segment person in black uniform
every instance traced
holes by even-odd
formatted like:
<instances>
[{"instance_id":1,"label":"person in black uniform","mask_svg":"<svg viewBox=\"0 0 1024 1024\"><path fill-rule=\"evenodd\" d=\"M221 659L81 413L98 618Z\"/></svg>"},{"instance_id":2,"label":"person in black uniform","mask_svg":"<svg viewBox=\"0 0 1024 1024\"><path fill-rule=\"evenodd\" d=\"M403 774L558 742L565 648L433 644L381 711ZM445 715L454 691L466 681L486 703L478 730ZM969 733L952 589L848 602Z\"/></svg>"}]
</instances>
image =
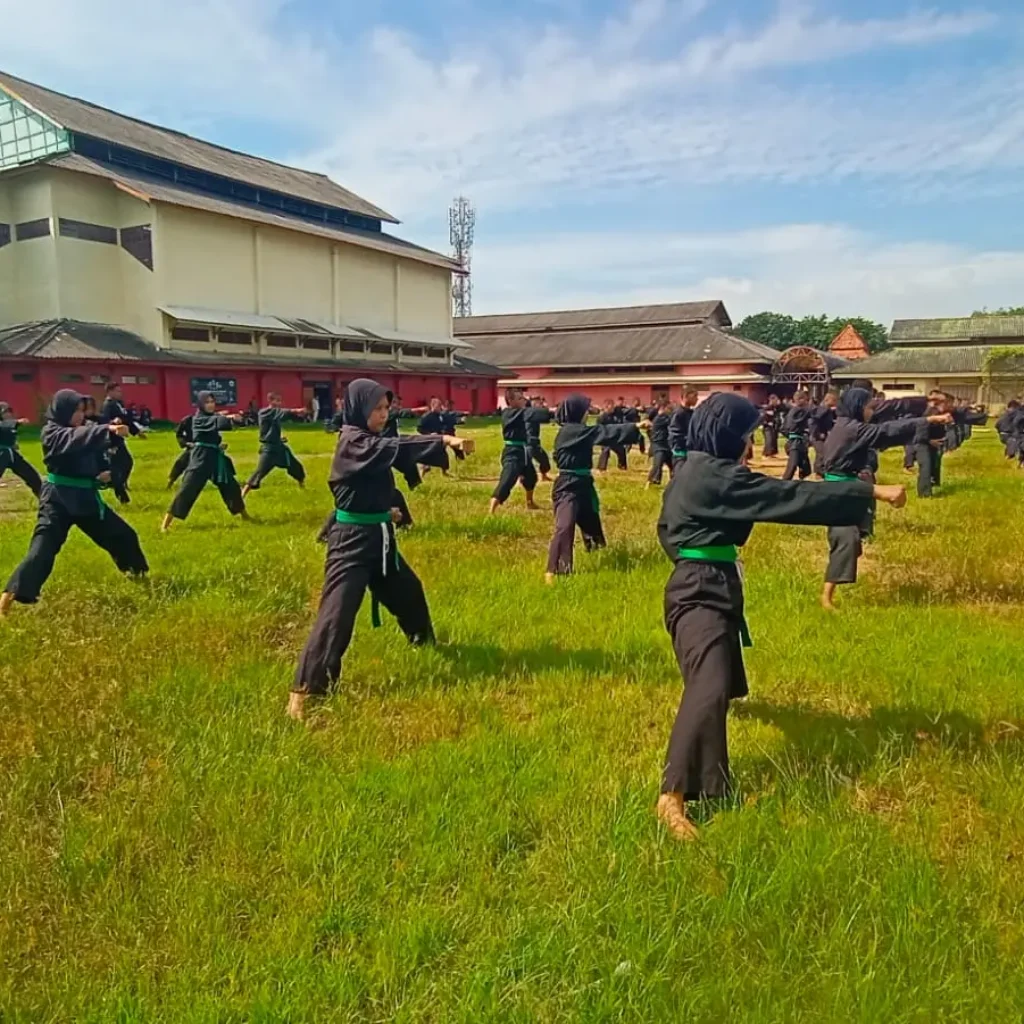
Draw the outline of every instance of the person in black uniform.
<instances>
[{"instance_id":1,"label":"person in black uniform","mask_svg":"<svg viewBox=\"0 0 1024 1024\"><path fill-rule=\"evenodd\" d=\"M857 479L866 479L873 483L872 453L903 444L930 422L936 425L945 425L950 417L943 415L932 416L931 420L921 418L899 418L876 424L872 422L878 402L869 390L850 387L839 400L837 418L830 432L822 454L822 468L827 485ZM856 583L858 561L862 551L863 538L873 534L873 508L863 522L855 526L833 526L828 529L829 550L830 554L821 601L825 610L834 610L834 597L837 585Z\"/></svg>"},{"instance_id":2,"label":"person in black uniform","mask_svg":"<svg viewBox=\"0 0 1024 1024\"><path fill-rule=\"evenodd\" d=\"M216 413L216 400L212 392L202 391L197 394L197 409L193 416L192 429L193 440L188 467L184 474L178 491L161 525L161 532L168 532L174 519L186 520L195 502L209 481L215 484L229 512L245 520L249 519L232 460L226 454L221 434L232 429L241 419L240 415L232 418Z\"/></svg>"},{"instance_id":3,"label":"person in black uniform","mask_svg":"<svg viewBox=\"0 0 1024 1024\"><path fill-rule=\"evenodd\" d=\"M928 422L918 426L913 441L916 461L918 466L917 495L921 498L932 498L934 488L941 487L942 452L945 442L946 428ZM942 415L946 410L945 397L943 393L934 391L929 394L926 418Z\"/></svg>"},{"instance_id":4,"label":"person in black uniform","mask_svg":"<svg viewBox=\"0 0 1024 1024\"><path fill-rule=\"evenodd\" d=\"M646 418L639 397L633 399L632 406L625 408L623 415L623 422L636 425ZM646 449L644 433L639 431L639 439L638 447L641 455L646 454Z\"/></svg>"},{"instance_id":5,"label":"person in black uniform","mask_svg":"<svg viewBox=\"0 0 1024 1024\"><path fill-rule=\"evenodd\" d=\"M47 476L41 490L36 525L27 554L8 582L0 599L0 616L6 615L14 602L29 604L37 602L42 588L52 571L55 559L72 527L76 527L110 555L121 572L137 577L144 576L149 568L135 531L102 501L99 491L111 480L105 457L111 436L126 437L129 431L127 424L85 424L84 419L84 395L65 389L57 392L47 411L41 441Z\"/></svg>"},{"instance_id":6,"label":"person in black uniform","mask_svg":"<svg viewBox=\"0 0 1024 1024\"><path fill-rule=\"evenodd\" d=\"M811 443L814 453L814 457L812 469L814 475L821 477L823 474L821 462L825 443L836 419L836 407L839 395L834 391L830 391L825 394L822 401L814 410L811 417L810 432Z\"/></svg>"},{"instance_id":7,"label":"person in black uniform","mask_svg":"<svg viewBox=\"0 0 1024 1024\"><path fill-rule=\"evenodd\" d=\"M807 391L798 391L794 397L794 401L783 422L783 431L787 439L785 449L788 459L786 469L783 475L783 480L791 480L798 470L801 481L811 475L812 469L808 454L808 437L811 417L810 396Z\"/></svg>"},{"instance_id":8,"label":"person in black uniform","mask_svg":"<svg viewBox=\"0 0 1024 1024\"><path fill-rule=\"evenodd\" d=\"M670 442L670 428L672 420L673 407L669 401L664 399L658 405L657 412L649 427L650 449L652 464L645 487L662 486L663 470L668 469L670 477L672 473L672 450Z\"/></svg>"},{"instance_id":9,"label":"person in black uniform","mask_svg":"<svg viewBox=\"0 0 1024 1024\"><path fill-rule=\"evenodd\" d=\"M624 471L628 469L628 464L626 447L618 442L603 445L598 462L597 471L603 473L607 471L610 456L614 453L616 457L618 469ZM620 425L624 422L614 403L610 400L605 400L602 412L598 415L597 426L610 427Z\"/></svg>"},{"instance_id":10,"label":"person in black uniform","mask_svg":"<svg viewBox=\"0 0 1024 1024\"><path fill-rule=\"evenodd\" d=\"M636 443L641 426L649 426L648 422L588 427L585 420L592 407L589 397L579 394L571 394L559 405L556 416L560 428L555 441L554 458L558 473L552 492L555 528L549 547L546 581L552 584L556 577L573 573L575 529L579 528L587 553L605 547L606 543L600 516L600 505L592 473L594 448L610 443L626 445Z\"/></svg>"},{"instance_id":11,"label":"person in black uniform","mask_svg":"<svg viewBox=\"0 0 1024 1024\"><path fill-rule=\"evenodd\" d=\"M471 449L472 442L446 435L382 437L388 417L389 392L371 379L358 379L347 386L343 423L328 479L335 505L335 522L330 530L322 596L317 618L299 660L287 710L291 718L303 719L309 699L325 696L340 678L342 659L352 637L355 621L367 588L373 597L373 625L379 624L379 604L390 611L411 643L421 645L433 642L434 631L422 584L398 551L394 529L394 468L403 471L418 464L445 467L448 449Z\"/></svg>"},{"instance_id":12,"label":"person in black uniform","mask_svg":"<svg viewBox=\"0 0 1024 1024\"><path fill-rule=\"evenodd\" d=\"M550 482L551 461L542 444L541 437L541 426L554 420L555 414L547 408L542 399L535 398L530 401L531 410L531 416L527 421L527 427L530 455L540 473L540 479L546 482Z\"/></svg>"},{"instance_id":13,"label":"person in black uniform","mask_svg":"<svg viewBox=\"0 0 1024 1024\"><path fill-rule=\"evenodd\" d=\"M134 465L134 460L123 437L112 435L108 458L111 475L111 486L118 501L122 504L129 504L131 500L129 485L130 478ZM100 422L105 424L118 423L127 425L129 435L133 437L145 437L131 412L123 403L123 395L120 385L114 382L106 384L106 399L100 413Z\"/></svg>"},{"instance_id":14,"label":"person in black uniform","mask_svg":"<svg viewBox=\"0 0 1024 1024\"><path fill-rule=\"evenodd\" d=\"M40 496L42 484L39 474L31 464L20 453L17 440L18 427L30 423L27 419L15 418L13 409L9 403L0 402L0 478L9 469L25 483L37 498Z\"/></svg>"},{"instance_id":15,"label":"person in black uniform","mask_svg":"<svg viewBox=\"0 0 1024 1024\"><path fill-rule=\"evenodd\" d=\"M1020 403L1017 399L1011 399L1007 404L1006 409L996 422L996 427L1000 440L1004 446L1004 454L1007 459L1013 459L1017 457L1017 422Z\"/></svg>"},{"instance_id":16,"label":"person in black uniform","mask_svg":"<svg viewBox=\"0 0 1024 1024\"><path fill-rule=\"evenodd\" d=\"M167 490L172 489L188 467L190 459L193 442L192 426L193 414L190 413L179 421L176 427L175 436L180 452L170 471L167 486Z\"/></svg>"},{"instance_id":17,"label":"person in black uniform","mask_svg":"<svg viewBox=\"0 0 1024 1024\"><path fill-rule=\"evenodd\" d=\"M731 393L714 393L695 410L688 439L688 458L666 489L658 529L660 543L675 567L665 589L665 619L684 681L684 692L670 737L657 814L677 839L696 839L697 829L687 816L686 804L704 799L726 797L730 790L726 719L730 701L748 695L741 645L749 642L737 554L757 522L826 526L857 525L868 512L874 499L897 503L906 496L902 488L875 487L859 479L825 486L817 483L775 480L738 465L759 420L758 410L746 399Z\"/></svg>"},{"instance_id":18,"label":"person in black uniform","mask_svg":"<svg viewBox=\"0 0 1024 1024\"><path fill-rule=\"evenodd\" d=\"M778 445L779 433L784 415L779 397L773 393L768 396L767 404L761 407L761 423L764 434L763 458L778 457L779 449Z\"/></svg>"},{"instance_id":19,"label":"person in black uniform","mask_svg":"<svg viewBox=\"0 0 1024 1024\"><path fill-rule=\"evenodd\" d=\"M526 507L531 510L539 509L534 500L534 492L537 482L537 474L530 456L527 422L542 412L547 417L547 410L536 410L530 407L522 391L515 388L510 388L505 391L506 406L501 416L504 447L501 459L501 475L490 502L489 514L495 514L500 506L506 502L517 482L521 482L526 494Z\"/></svg>"},{"instance_id":20,"label":"person in black uniform","mask_svg":"<svg viewBox=\"0 0 1024 1024\"><path fill-rule=\"evenodd\" d=\"M685 461L689 426L693 413L698 401L698 393L696 388L688 387L683 390L682 397L682 404L672 413L669 429L669 442L671 450L672 464L672 474Z\"/></svg>"},{"instance_id":21,"label":"person in black uniform","mask_svg":"<svg viewBox=\"0 0 1024 1024\"><path fill-rule=\"evenodd\" d=\"M258 411L257 418L260 444L258 465L242 491L242 500L246 499L251 492L259 489L264 479L276 468L283 468L301 489L305 483L305 470L301 463L291 451L286 438L282 436L282 424L289 417L299 418L305 415L305 409L283 409L281 395L272 391L268 395L268 405Z\"/></svg>"}]
</instances>

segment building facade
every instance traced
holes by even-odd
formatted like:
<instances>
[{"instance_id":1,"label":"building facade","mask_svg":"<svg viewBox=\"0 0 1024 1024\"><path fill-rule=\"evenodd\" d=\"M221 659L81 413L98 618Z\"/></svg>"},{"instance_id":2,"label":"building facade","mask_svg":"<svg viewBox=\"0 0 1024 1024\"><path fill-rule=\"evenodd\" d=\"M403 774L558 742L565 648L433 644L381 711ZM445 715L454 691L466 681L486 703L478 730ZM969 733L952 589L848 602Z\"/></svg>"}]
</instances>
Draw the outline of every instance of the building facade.
<instances>
[{"instance_id":1,"label":"building facade","mask_svg":"<svg viewBox=\"0 0 1024 1024\"><path fill-rule=\"evenodd\" d=\"M518 386L554 405L573 392L585 392L595 402L639 399L646 404L663 395L677 402L686 388L695 387L703 398L714 391L732 391L761 402L768 391L771 365L779 353L767 347L730 334L731 321L721 301L457 318L453 327L457 338L471 342L475 356L503 369L499 387Z\"/></svg>"},{"instance_id":2,"label":"building facade","mask_svg":"<svg viewBox=\"0 0 1024 1024\"><path fill-rule=\"evenodd\" d=\"M126 117L0 73L0 396L31 416L58 384L96 390L107 380L124 380L129 400L148 405L158 418L177 418L191 406L193 379L233 381L241 405L275 387L290 405L316 398L326 412L346 380L370 374L399 391L409 405L438 394L471 413L495 409L497 370L465 356L470 346L451 331L451 280L458 267L447 257L405 241L383 230L391 215L322 176L241 154Z\"/></svg>"}]
</instances>

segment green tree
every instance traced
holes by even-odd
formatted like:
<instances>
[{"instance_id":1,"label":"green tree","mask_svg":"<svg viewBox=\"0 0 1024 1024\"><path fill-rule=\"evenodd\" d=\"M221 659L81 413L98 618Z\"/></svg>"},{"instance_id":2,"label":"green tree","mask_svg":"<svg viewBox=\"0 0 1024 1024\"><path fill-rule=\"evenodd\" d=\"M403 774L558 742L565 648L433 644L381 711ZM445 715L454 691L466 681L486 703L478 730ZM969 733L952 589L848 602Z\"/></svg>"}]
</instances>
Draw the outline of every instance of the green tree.
<instances>
[{"instance_id":1,"label":"green tree","mask_svg":"<svg viewBox=\"0 0 1024 1024\"><path fill-rule=\"evenodd\" d=\"M786 314L764 311L747 317L736 326L735 330L738 335L780 350L796 345L804 345L822 350L826 350L834 338L848 323L853 325L864 339L871 353L879 352L889 347L888 332L883 325L862 317L838 317L830 318L826 315L806 316L798 320Z\"/></svg>"},{"instance_id":2,"label":"green tree","mask_svg":"<svg viewBox=\"0 0 1024 1024\"><path fill-rule=\"evenodd\" d=\"M1004 307L993 310L985 308L973 311L972 316L1024 316L1024 306L1019 306L1015 307Z\"/></svg>"}]
</instances>

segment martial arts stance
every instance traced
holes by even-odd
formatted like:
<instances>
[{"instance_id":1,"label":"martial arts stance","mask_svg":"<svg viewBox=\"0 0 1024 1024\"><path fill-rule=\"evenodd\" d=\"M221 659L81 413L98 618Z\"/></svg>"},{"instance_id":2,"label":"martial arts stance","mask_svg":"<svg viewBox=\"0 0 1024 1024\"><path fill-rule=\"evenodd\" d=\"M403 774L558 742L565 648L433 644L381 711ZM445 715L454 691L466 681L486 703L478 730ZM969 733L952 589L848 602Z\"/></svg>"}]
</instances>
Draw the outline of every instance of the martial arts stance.
<instances>
[{"instance_id":1,"label":"martial arts stance","mask_svg":"<svg viewBox=\"0 0 1024 1024\"><path fill-rule=\"evenodd\" d=\"M540 473L540 479L546 482L550 482L551 461L542 444L541 435L541 426L554 420L556 415L544 405L541 399L533 399L530 404L531 408L530 417L526 423L530 456Z\"/></svg>"},{"instance_id":2,"label":"martial arts stance","mask_svg":"<svg viewBox=\"0 0 1024 1024\"><path fill-rule=\"evenodd\" d=\"M919 498L932 498L934 489L941 486L942 461L946 430L929 422L919 423L913 439L915 459L918 467L917 493ZM944 393L932 391L929 396L927 413L928 417L940 416L947 411L946 401Z\"/></svg>"},{"instance_id":3,"label":"martial arts stance","mask_svg":"<svg viewBox=\"0 0 1024 1024\"><path fill-rule=\"evenodd\" d=\"M903 444L927 424L944 425L952 419L946 415L934 415L929 418L903 418L877 424L872 422L877 403L870 391L850 387L839 400L837 417L825 443L821 461L824 478L829 487L834 483L862 479L873 482L872 453ZM838 585L856 583L858 560L862 553L862 540L873 533L873 507L861 523L855 526L831 526L828 531L829 559L821 601L824 608L833 611L835 590Z\"/></svg>"},{"instance_id":4,"label":"martial arts stance","mask_svg":"<svg viewBox=\"0 0 1024 1024\"><path fill-rule=\"evenodd\" d=\"M306 413L304 409L283 409L280 394L272 392L268 394L268 405L258 412L259 437L260 447L257 468L246 484L241 494L243 501L253 490L258 490L262 482L274 468L283 468L303 489L305 481L304 467L291 451L286 438L282 436L282 423L290 416L298 418Z\"/></svg>"},{"instance_id":5,"label":"martial arts stance","mask_svg":"<svg viewBox=\"0 0 1024 1024\"><path fill-rule=\"evenodd\" d=\"M617 443L603 446L599 458L597 469L600 473L606 472L611 454L615 454L619 470L625 471L628 467L627 451L624 445ZM607 427L621 425L624 421L623 413L611 400L607 400L604 404L602 412L598 416L597 425ZM654 416L647 416L648 421Z\"/></svg>"},{"instance_id":6,"label":"martial arts stance","mask_svg":"<svg viewBox=\"0 0 1024 1024\"><path fill-rule=\"evenodd\" d=\"M800 480L804 480L811 475L812 469L808 453L808 437L812 412L809 405L810 395L805 391L798 391L794 397L794 402L785 417L783 424L783 432L787 438L785 450L789 459L782 479L788 481L799 471Z\"/></svg>"},{"instance_id":7,"label":"martial arts stance","mask_svg":"<svg viewBox=\"0 0 1024 1024\"><path fill-rule=\"evenodd\" d=\"M161 525L162 532L168 532L174 519L186 520L206 483L212 481L218 489L225 504L231 514L249 520L233 463L225 451L226 445L222 442L221 433L231 430L239 419L217 414L215 396L209 391L200 391L197 396L197 409L192 418L193 445L190 451L190 459L179 488Z\"/></svg>"},{"instance_id":8,"label":"martial arts stance","mask_svg":"<svg viewBox=\"0 0 1024 1024\"><path fill-rule=\"evenodd\" d=\"M1008 402L1005 410L996 423L996 427L1000 440L1004 446L1004 453L1007 459L1015 459L1018 455L1019 435L1020 401L1013 399Z\"/></svg>"},{"instance_id":9,"label":"martial arts stance","mask_svg":"<svg viewBox=\"0 0 1024 1024\"><path fill-rule=\"evenodd\" d=\"M134 530L102 501L99 490L109 482L110 474L105 457L111 436L125 437L130 430L126 424L84 424L84 397L73 390L57 391L48 409L41 436L44 463L48 472L41 490L36 525L27 555L10 578L0 599L0 616L6 615L14 601L29 604L37 602L42 588L52 571L55 559L74 525L111 556L120 572L139 577L149 570Z\"/></svg>"},{"instance_id":10,"label":"martial arts stance","mask_svg":"<svg viewBox=\"0 0 1024 1024\"><path fill-rule=\"evenodd\" d=\"M665 618L686 687L671 735L657 814L678 839L695 839L697 830L686 814L686 802L727 796L731 788L725 722L730 701L748 694L740 643L749 644L737 555L756 522L828 526L854 526L863 520L875 498L897 504L905 500L904 489L876 487L859 480L824 485L776 480L753 472L738 465L757 424L759 411L746 399L730 393L715 393L696 410L690 428L687 460L666 489L658 528L659 540L676 567L665 590Z\"/></svg>"},{"instance_id":11,"label":"martial arts stance","mask_svg":"<svg viewBox=\"0 0 1024 1024\"><path fill-rule=\"evenodd\" d=\"M374 381L361 379L351 382L346 391L344 419L328 478L336 509L328 543L323 590L318 616L299 660L288 708L289 716L302 720L309 697L323 697L340 679L342 658L351 640L355 620L367 588L372 592L374 625L379 623L378 603L390 611L411 643L421 645L434 641L433 628L422 584L398 551L393 524L397 511L393 506L394 485L393 468L402 471L417 464L444 467L447 463L447 448L471 450L472 442L444 435L382 437L388 416L389 392Z\"/></svg>"},{"instance_id":12,"label":"martial arts stance","mask_svg":"<svg viewBox=\"0 0 1024 1024\"><path fill-rule=\"evenodd\" d=\"M110 484L118 501L122 504L129 504L131 500L129 485L130 477L135 463L123 436L112 435L110 448L107 455L111 476ZM106 385L106 399L100 413L100 422L105 424L118 423L127 426L129 435L134 436L145 437L134 417L123 403L123 396L120 385L113 382Z\"/></svg>"},{"instance_id":13,"label":"martial arts stance","mask_svg":"<svg viewBox=\"0 0 1024 1024\"><path fill-rule=\"evenodd\" d=\"M556 418L560 428L555 440L554 459L559 472L552 490L555 528L549 547L546 581L551 584L557 576L571 574L573 570L575 529L579 528L587 553L606 546L600 515L600 505L592 474L594 446L637 444L641 426L651 426L646 419L639 424L627 423L617 425L588 427L585 422L591 406L589 397L573 393L559 405Z\"/></svg>"},{"instance_id":14,"label":"martial arts stance","mask_svg":"<svg viewBox=\"0 0 1024 1024\"><path fill-rule=\"evenodd\" d=\"M839 395L834 391L828 391L821 402L812 412L810 424L810 431L811 445L814 452L814 457L812 469L814 475L821 477L823 474L821 462L825 444L836 419L836 407Z\"/></svg>"},{"instance_id":15,"label":"martial arts stance","mask_svg":"<svg viewBox=\"0 0 1024 1024\"><path fill-rule=\"evenodd\" d=\"M672 419L672 405L665 399L658 403L656 415L649 425L650 450L652 463L645 487L662 486L663 470L668 469L671 478L673 453L670 441L670 430Z\"/></svg>"},{"instance_id":16,"label":"martial arts stance","mask_svg":"<svg viewBox=\"0 0 1024 1024\"><path fill-rule=\"evenodd\" d=\"M778 444L779 434L784 414L780 400L776 394L772 393L768 397L767 404L760 409L761 415L761 424L764 436L763 458L777 457L779 450Z\"/></svg>"},{"instance_id":17,"label":"martial arts stance","mask_svg":"<svg viewBox=\"0 0 1024 1024\"><path fill-rule=\"evenodd\" d=\"M539 509L533 498L538 477L530 456L527 422L535 417L544 421L549 417L548 410L537 410L530 407L521 390L510 387L505 393L506 407L501 414L504 445L501 460L502 468L500 478L490 501L489 514L494 514L507 500L517 482L521 482L526 494L526 507L531 510Z\"/></svg>"},{"instance_id":18,"label":"martial arts stance","mask_svg":"<svg viewBox=\"0 0 1024 1024\"><path fill-rule=\"evenodd\" d=\"M686 458L689 425L698 401L698 393L695 388L689 387L683 391L682 400L682 405L677 408L672 415L669 430L669 441L671 449L673 475Z\"/></svg>"},{"instance_id":19,"label":"martial arts stance","mask_svg":"<svg viewBox=\"0 0 1024 1024\"><path fill-rule=\"evenodd\" d=\"M7 402L0 402L0 478L9 469L25 483L38 499L40 495L42 483L37 471L21 454L18 447L17 436L18 427L30 423L27 419L15 418L12 407Z\"/></svg>"},{"instance_id":20,"label":"martial arts stance","mask_svg":"<svg viewBox=\"0 0 1024 1024\"><path fill-rule=\"evenodd\" d=\"M172 489L180 477L184 474L189 464L193 442L192 426L193 416L191 413L181 419L177 425L175 433L175 439L181 450L170 471L167 486L168 490Z\"/></svg>"}]
</instances>

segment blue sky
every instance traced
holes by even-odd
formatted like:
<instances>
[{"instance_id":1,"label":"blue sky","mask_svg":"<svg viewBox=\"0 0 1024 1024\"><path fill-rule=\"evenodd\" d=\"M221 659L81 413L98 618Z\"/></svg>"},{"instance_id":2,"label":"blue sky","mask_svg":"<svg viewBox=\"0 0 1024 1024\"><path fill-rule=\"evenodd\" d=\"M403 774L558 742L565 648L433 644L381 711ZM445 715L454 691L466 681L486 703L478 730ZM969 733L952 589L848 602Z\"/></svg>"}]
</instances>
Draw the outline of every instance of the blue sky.
<instances>
[{"instance_id":1,"label":"blue sky","mask_svg":"<svg viewBox=\"0 0 1024 1024\"><path fill-rule=\"evenodd\" d=\"M5 70L236 147L323 171L401 217L400 234L445 249L447 204L456 192L465 192L479 209L474 282L476 312L722 297L736 318L761 309L877 317L950 315L1024 299L1024 3L1005 0L913 4L900 0L538 0L482 4L463 0L374 0L361 4L320 0L32 0L0 0Z\"/></svg>"}]
</instances>

